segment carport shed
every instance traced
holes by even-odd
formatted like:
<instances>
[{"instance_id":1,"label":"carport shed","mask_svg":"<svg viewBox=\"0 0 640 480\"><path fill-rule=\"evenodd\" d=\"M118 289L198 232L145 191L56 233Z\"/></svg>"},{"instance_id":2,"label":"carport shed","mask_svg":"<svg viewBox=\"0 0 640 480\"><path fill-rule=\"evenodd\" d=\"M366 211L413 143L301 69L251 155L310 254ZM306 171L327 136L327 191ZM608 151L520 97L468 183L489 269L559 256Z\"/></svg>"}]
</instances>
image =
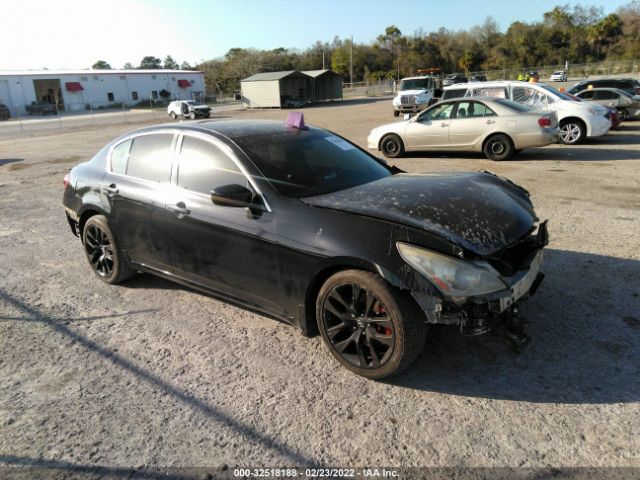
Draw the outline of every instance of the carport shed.
<instances>
[{"instance_id":1,"label":"carport shed","mask_svg":"<svg viewBox=\"0 0 640 480\"><path fill-rule=\"evenodd\" d=\"M339 100L343 99L342 78L340 75L329 69L325 69L323 70L316 70L304 71L302 72L312 78L311 100L317 102L322 102L326 101Z\"/></svg>"},{"instance_id":2,"label":"carport shed","mask_svg":"<svg viewBox=\"0 0 640 480\"><path fill-rule=\"evenodd\" d=\"M246 78L241 81L241 91L243 103L250 108L280 108L282 104L282 97L286 95L305 100L311 100L311 94L312 82L311 77L295 70L294 71L272 72L259 73Z\"/></svg>"}]
</instances>

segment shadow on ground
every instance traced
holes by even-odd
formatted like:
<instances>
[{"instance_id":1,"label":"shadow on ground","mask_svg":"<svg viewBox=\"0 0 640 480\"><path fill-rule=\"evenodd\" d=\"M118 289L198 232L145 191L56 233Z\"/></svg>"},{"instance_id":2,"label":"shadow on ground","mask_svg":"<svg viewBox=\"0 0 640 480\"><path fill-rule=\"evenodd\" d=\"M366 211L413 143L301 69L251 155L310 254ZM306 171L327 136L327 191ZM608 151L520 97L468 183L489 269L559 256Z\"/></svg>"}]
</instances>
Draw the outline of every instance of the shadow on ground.
<instances>
[{"instance_id":1,"label":"shadow on ground","mask_svg":"<svg viewBox=\"0 0 640 480\"><path fill-rule=\"evenodd\" d=\"M567 403L571 404L635 402L640 401L640 267L640 261L567 251L550 249L546 251L545 268L546 277L538 292L523 305L522 315L527 324L527 332L534 340L520 356L512 353L505 339L488 335L477 337L461 337L454 328L444 327L433 331L422 356L405 374L391 383L401 387L465 396L540 403Z\"/></svg>"}]
</instances>

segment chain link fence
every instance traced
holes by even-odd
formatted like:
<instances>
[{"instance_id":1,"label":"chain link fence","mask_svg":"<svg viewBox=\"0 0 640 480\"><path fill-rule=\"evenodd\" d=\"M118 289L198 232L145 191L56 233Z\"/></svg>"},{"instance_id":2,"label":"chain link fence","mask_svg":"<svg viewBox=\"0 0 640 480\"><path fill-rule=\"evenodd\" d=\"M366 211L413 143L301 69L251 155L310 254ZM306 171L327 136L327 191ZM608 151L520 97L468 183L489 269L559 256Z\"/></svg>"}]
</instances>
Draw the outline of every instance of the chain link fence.
<instances>
[{"instance_id":1,"label":"chain link fence","mask_svg":"<svg viewBox=\"0 0 640 480\"><path fill-rule=\"evenodd\" d=\"M395 82L390 80L381 80L377 82L365 82L343 83L343 99L349 99L361 97L384 96L393 94L395 90Z\"/></svg>"},{"instance_id":2,"label":"chain link fence","mask_svg":"<svg viewBox=\"0 0 640 480\"><path fill-rule=\"evenodd\" d=\"M535 66L523 68L468 72L469 78L473 76L482 75L486 76L488 80L513 80L517 79L519 75L524 75L530 72L538 72L541 81L548 81L553 72L562 70L566 72L568 77L572 80L592 79L601 77L625 75L635 77L640 76L640 60L627 60L623 61L613 61L575 64L567 64L540 66Z\"/></svg>"},{"instance_id":3,"label":"chain link fence","mask_svg":"<svg viewBox=\"0 0 640 480\"><path fill-rule=\"evenodd\" d=\"M114 99L110 102L95 102L91 100L85 103L69 103L63 104L35 103L15 106L11 110L0 107L0 134L12 134L43 130L70 128L87 126L110 125L124 123L164 121L169 119L167 107L171 100L167 99L149 99L136 102L127 102L123 100ZM244 108L240 102L232 94L227 96L211 96L204 98L205 102L211 109L212 116L228 111L234 111Z\"/></svg>"}]
</instances>

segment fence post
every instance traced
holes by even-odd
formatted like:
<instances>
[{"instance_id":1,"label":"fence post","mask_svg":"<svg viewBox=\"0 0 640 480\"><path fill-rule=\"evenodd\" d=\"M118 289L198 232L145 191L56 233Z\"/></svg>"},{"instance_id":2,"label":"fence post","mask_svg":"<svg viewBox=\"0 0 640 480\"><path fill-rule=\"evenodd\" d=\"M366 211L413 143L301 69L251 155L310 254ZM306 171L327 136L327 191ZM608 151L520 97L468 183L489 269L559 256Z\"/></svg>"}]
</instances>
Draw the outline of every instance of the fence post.
<instances>
[{"instance_id":1,"label":"fence post","mask_svg":"<svg viewBox=\"0 0 640 480\"><path fill-rule=\"evenodd\" d=\"M93 108L92 103L92 99L90 99L89 102L90 110L92 118L92 121L95 126L96 124Z\"/></svg>"},{"instance_id":2,"label":"fence post","mask_svg":"<svg viewBox=\"0 0 640 480\"><path fill-rule=\"evenodd\" d=\"M21 133L24 133L24 129L21 118L19 108L20 107L16 107L16 115L17 115L20 127Z\"/></svg>"},{"instance_id":3,"label":"fence post","mask_svg":"<svg viewBox=\"0 0 640 480\"><path fill-rule=\"evenodd\" d=\"M62 127L63 129L62 122L58 105L58 103L56 100L56 114L58 118L59 122L59 126L62 130Z\"/></svg>"},{"instance_id":4,"label":"fence post","mask_svg":"<svg viewBox=\"0 0 640 480\"><path fill-rule=\"evenodd\" d=\"M125 123L126 122L128 121L126 113L125 104L124 98L122 101L122 106Z\"/></svg>"}]
</instances>

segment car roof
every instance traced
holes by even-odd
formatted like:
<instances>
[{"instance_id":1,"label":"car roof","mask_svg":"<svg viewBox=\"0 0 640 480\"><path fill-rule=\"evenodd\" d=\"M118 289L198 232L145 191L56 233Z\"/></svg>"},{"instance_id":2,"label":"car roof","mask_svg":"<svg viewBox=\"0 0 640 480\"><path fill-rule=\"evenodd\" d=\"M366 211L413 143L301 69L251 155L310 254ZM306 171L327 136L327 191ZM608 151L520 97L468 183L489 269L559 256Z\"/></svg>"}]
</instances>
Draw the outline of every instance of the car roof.
<instances>
[{"instance_id":1,"label":"car roof","mask_svg":"<svg viewBox=\"0 0 640 480\"><path fill-rule=\"evenodd\" d=\"M146 127L128 132L124 136L138 135L145 133L168 131L191 131L195 132L217 134L232 140L254 135L264 135L280 133L289 131L293 128L286 125L283 121L251 119L253 120L204 120L197 122L182 124L173 124L169 123L161 125ZM307 126L308 130L324 130L318 127Z\"/></svg>"}]
</instances>

